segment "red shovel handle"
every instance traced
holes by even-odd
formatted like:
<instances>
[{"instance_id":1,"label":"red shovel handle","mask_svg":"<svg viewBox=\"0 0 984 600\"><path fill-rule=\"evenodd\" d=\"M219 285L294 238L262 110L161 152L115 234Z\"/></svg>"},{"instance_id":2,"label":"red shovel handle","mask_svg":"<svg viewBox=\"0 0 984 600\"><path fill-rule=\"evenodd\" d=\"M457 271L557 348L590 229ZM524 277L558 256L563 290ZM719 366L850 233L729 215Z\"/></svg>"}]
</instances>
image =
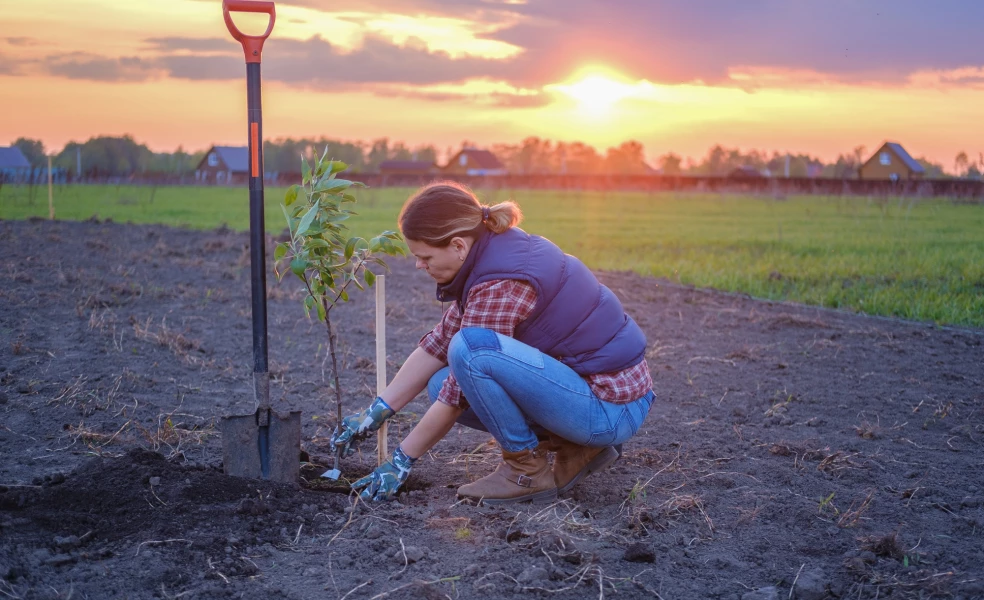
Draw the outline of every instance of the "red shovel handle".
<instances>
[{"instance_id":1,"label":"red shovel handle","mask_svg":"<svg viewBox=\"0 0 984 600\"><path fill-rule=\"evenodd\" d=\"M272 32L276 18L275 3L271 1L241 0L223 0L223 13L225 22L229 31L234 38L242 44L245 55L246 63L260 63L263 43ZM232 19L230 12L266 13L270 16L267 30L261 36L249 36L244 34L237 28Z\"/></svg>"}]
</instances>

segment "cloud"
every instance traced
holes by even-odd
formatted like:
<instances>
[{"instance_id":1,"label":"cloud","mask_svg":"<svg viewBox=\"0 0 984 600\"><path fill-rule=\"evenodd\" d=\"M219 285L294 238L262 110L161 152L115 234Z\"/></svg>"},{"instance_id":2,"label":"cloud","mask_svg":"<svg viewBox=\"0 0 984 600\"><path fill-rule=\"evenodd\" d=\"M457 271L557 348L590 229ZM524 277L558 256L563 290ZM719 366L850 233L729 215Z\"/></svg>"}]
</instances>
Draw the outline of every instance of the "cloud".
<instances>
[{"instance_id":1,"label":"cloud","mask_svg":"<svg viewBox=\"0 0 984 600\"><path fill-rule=\"evenodd\" d=\"M241 46L230 38L199 38L177 37L159 37L157 38L148 38L144 40L149 50L161 52L189 51L196 52L229 52L235 50Z\"/></svg>"},{"instance_id":2,"label":"cloud","mask_svg":"<svg viewBox=\"0 0 984 600\"><path fill-rule=\"evenodd\" d=\"M8 37L4 38L9 45L22 47L39 45L41 42L35 38L29 37L17 36L12 37Z\"/></svg>"},{"instance_id":3,"label":"cloud","mask_svg":"<svg viewBox=\"0 0 984 600\"><path fill-rule=\"evenodd\" d=\"M632 78L664 83L698 82L749 86L749 82L731 82L730 72L815 72L830 81L901 84L913 73L928 70L945 70L984 64L979 49L979 23L984 21L984 3L959 0L834 0L807 2L780 0L690 0L621 0L617 3L594 0L540 0L517 4L505 1L477 0L337 0L328 5L320 0L280 0L284 3L333 13L347 11L365 12L382 11L411 16L423 15L473 19L482 23L501 22L506 15L516 24L479 37L513 44L526 50L503 76L516 85L541 86L569 76L587 63L603 64ZM489 70L479 69L473 76L488 74Z\"/></svg>"},{"instance_id":4,"label":"cloud","mask_svg":"<svg viewBox=\"0 0 984 600\"><path fill-rule=\"evenodd\" d=\"M143 81L154 77L160 74L160 68L151 60L147 60L135 57L107 58L80 52L49 56L43 62L45 70L51 74L68 78L107 82L126 81Z\"/></svg>"}]
</instances>

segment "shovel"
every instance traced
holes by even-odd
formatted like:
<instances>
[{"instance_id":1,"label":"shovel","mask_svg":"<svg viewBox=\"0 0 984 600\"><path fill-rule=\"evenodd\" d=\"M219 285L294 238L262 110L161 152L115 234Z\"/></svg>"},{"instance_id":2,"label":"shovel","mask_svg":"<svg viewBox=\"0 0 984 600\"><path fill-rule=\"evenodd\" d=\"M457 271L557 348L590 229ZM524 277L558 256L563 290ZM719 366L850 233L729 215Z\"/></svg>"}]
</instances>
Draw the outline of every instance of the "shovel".
<instances>
[{"instance_id":1,"label":"shovel","mask_svg":"<svg viewBox=\"0 0 984 600\"><path fill-rule=\"evenodd\" d=\"M291 412L287 415L276 414L271 407L267 351L267 329L265 239L260 70L262 46L274 27L275 7L273 1L223 0L223 14L228 30L244 49L247 75L250 225L250 252L254 370L253 381L257 411L252 415L222 417L220 423L223 445L223 461L225 473L234 476L296 483L299 477L300 461L300 412ZM231 12L266 13L269 17L268 27L261 36L245 36L232 21Z\"/></svg>"}]
</instances>

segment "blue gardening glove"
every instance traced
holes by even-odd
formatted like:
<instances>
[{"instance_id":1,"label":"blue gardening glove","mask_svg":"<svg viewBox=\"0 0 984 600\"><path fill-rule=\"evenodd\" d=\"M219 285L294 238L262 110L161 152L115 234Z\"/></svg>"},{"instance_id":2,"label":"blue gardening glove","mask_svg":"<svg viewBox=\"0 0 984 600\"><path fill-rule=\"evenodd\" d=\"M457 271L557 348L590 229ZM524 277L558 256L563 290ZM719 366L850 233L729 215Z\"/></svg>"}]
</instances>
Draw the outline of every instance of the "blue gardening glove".
<instances>
[{"instance_id":1,"label":"blue gardening glove","mask_svg":"<svg viewBox=\"0 0 984 600\"><path fill-rule=\"evenodd\" d=\"M390 458L369 475L352 484L353 491L365 487L359 496L365 501L389 501L395 499L399 489L409 476L412 466L418 460L410 457L403 452L402 447L397 446Z\"/></svg>"},{"instance_id":2,"label":"blue gardening glove","mask_svg":"<svg viewBox=\"0 0 984 600\"><path fill-rule=\"evenodd\" d=\"M330 443L340 451L341 456L349 456L355 452L355 447L361 440L365 439L378 430L385 421L396 413L378 396L368 408L357 414L344 417L333 433Z\"/></svg>"}]
</instances>

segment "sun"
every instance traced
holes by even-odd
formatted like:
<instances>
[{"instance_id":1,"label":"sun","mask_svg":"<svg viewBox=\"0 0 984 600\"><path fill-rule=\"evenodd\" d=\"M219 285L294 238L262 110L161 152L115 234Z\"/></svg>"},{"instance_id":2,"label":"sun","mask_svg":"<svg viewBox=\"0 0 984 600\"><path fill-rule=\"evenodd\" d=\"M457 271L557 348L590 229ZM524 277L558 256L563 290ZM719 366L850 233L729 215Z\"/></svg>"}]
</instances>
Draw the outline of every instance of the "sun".
<instances>
[{"instance_id":1,"label":"sun","mask_svg":"<svg viewBox=\"0 0 984 600\"><path fill-rule=\"evenodd\" d=\"M589 75L573 83L553 86L559 91L577 101L582 111L591 114L600 115L607 114L616 103L633 94L633 86L617 81L603 75Z\"/></svg>"}]
</instances>

